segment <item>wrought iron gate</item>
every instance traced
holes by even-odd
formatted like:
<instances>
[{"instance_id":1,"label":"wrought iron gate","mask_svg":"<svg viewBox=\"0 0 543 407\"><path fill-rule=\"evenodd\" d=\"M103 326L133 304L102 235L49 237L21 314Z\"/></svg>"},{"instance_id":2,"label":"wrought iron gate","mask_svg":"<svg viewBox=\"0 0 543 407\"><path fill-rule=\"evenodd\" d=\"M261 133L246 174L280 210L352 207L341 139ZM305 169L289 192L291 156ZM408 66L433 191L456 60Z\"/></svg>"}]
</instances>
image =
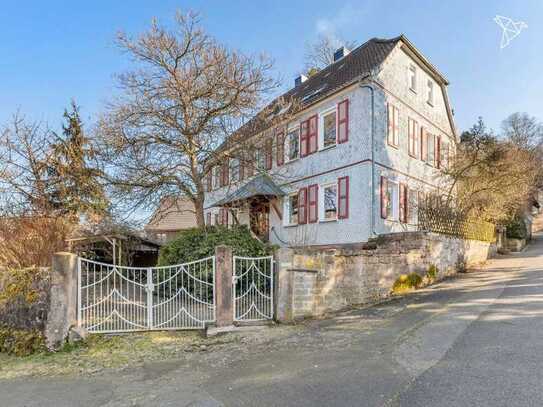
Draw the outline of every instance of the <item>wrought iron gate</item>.
<instances>
[{"instance_id":1,"label":"wrought iron gate","mask_svg":"<svg viewBox=\"0 0 543 407\"><path fill-rule=\"evenodd\" d=\"M92 332L123 332L149 330L184 329L203 329L206 323L215 322L215 257L211 257L197 261L173 266L147 268L125 267L102 263L82 258L78 259L78 325Z\"/></svg>"},{"instance_id":2,"label":"wrought iron gate","mask_svg":"<svg viewBox=\"0 0 543 407\"><path fill-rule=\"evenodd\" d=\"M245 257L233 256L234 265L233 286L234 321L253 321L268 320L273 318L273 257Z\"/></svg>"}]
</instances>

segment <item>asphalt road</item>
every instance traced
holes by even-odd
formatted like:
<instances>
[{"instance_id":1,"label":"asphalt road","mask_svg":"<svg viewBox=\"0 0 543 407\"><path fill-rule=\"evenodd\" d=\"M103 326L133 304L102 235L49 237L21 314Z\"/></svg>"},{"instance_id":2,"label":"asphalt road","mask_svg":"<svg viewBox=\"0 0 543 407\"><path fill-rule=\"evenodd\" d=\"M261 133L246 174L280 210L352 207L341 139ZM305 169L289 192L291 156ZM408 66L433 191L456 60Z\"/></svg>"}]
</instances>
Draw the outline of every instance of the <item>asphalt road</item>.
<instances>
[{"instance_id":1,"label":"asphalt road","mask_svg":"<svg viewBox=\"0 0 543 407\"><path fill-rule=\"evenodd\" d=\"M158 363L119 373L104 372L90 377L68 377L25 379L0 382L0 407L145 406L468 406L543 406L543 238L538 238L524 253L494 259L483 272L466 274L410 296L367 309L348 312L326 320L314 321L292 328L292 334L274 340L271 328L269 342L255 346L247 345L246 351L207 353L200 361L188 363L183 359Z\"/></svg>"}]
</instances>

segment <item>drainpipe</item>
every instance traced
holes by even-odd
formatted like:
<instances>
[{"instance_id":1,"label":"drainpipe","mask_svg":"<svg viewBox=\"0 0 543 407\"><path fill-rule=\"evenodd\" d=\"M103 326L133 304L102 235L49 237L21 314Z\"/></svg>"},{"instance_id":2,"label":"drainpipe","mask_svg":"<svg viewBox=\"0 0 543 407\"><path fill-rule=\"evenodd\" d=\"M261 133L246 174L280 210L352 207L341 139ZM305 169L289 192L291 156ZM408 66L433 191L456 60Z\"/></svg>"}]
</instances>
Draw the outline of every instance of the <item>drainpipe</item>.
<instances>
[{"instance_id":1,"label":"drainpipe","mask_svg":"<svg viewBox=\"0 0 543 407\"><path fill-rule=\"evenodd\" d=\"M369 89L371 94L371 133L370 137L371 153L371 208L370 225L370 229L371 237L375 237L377 235L375 231L375 207L376 209L375 200L375 163L374 144L375 122L375 89L373 85L366 83L361 83L359 87Z\"/></svg>"}]
</instances>

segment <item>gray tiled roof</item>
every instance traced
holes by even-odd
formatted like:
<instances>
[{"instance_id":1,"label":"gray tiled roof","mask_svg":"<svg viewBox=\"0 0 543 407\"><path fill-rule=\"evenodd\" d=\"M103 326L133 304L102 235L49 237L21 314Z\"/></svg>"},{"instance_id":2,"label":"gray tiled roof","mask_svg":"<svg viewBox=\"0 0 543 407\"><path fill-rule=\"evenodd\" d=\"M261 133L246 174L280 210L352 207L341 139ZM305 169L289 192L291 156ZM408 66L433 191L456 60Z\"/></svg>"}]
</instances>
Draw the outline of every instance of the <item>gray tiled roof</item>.
<instances>
[{"instance_id":1,"label":"gray tiled roof","mask_svg":"<svg viewBox=\"0 0 543 407\"><path fill-rule=\"evenodd\" d=\"M368 74L373 70L379 67L390 53L396 44L400 41L401 37L397 37L392 39L380 39L374 38L356 48L343 58L323 69L298 86L285 93L283 97L295 97L302 101L302 105L308 105L350 84L354 81Z\"/></svg>"},{"instance_id":2,"label":"gray tiled roof","mask_svg":"<svg viewBox=\"0 0 543 407\"><path fill-rule=\"evenodd\" d=\"M293 98L298 100L301 108L306 107L334 93L368 75L381 65L396 45L404 37L400 36L392 39L380 39L374 38L356 48L347 55L313 75L301 84L291 89L269 104L266 113L270 111L269 107L275 105L278 100L289 100ZM261 131L270 126L261 112L250 120L237 131L231 141L236 143Z\"/></svg>"}]
</instances>

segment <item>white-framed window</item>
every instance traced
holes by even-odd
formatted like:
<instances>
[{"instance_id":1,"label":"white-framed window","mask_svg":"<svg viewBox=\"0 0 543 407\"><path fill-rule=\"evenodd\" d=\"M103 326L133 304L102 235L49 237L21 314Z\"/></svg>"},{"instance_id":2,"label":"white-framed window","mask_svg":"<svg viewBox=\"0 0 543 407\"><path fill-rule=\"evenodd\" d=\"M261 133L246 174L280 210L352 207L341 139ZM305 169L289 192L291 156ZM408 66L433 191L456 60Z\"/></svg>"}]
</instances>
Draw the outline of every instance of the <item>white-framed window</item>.
<instances>
[{"instance_id":1,"label":"white-framed window","mask_svg":"<svg viewBox=\"0 0 543 407\"><path fill-rule=\"evenodd\" d=\"M419 157L419 137L418 124L415 119L409 118L408 121L408 152L410 156L415 157Z\"/></svg>"},{"instance_id":2,"label":"white-framed window","mask_svg":"<svg viewBox=\"0 0 543 407\"><path fill-rule=\"evenodd\" d=\"M433 106L434 104L434 84L432 80L428 79L427 84L427 103Z\"/></svg>"},{"instance_id":3,"label":"white-framed window","mask_svg":"<svg viewBox=\"0 0 543 407\"><path fill-rule=\"evenodd\" d=\"M238 158L231 158L229 162L230 168L229 172L230 174L230 182L234 183L239 181L240 177L240 162Z\"/></svg>"},{"instance_id":4,"label":"white-framed window","mask_svg":"<svg viewBox=\"0 0 543 407\"><path fill-rule=\"evenodd\" d=\"M435 166L436 158L436 153L435 149L436 141L436 137L434 134L428 133L427 134L426 140L427 144L427 163L433 166Z\"/></svg>"},{"instance_id":5,"label":"white-framed window","mask_svg":"<svg viewBox=\"0 0 543 407\"><path fill-rule=\"evenodd\" d=\"M386 195L387 211L387 219L395 221L399 220L399 183L396 182L389 179L387 183L387 188L385 192L387 196Z\"/></svg>"},{"instance_id":6,"label":"white-framed window","mask_svg":"<svg viewBox=\"0 0 543 407\"><path fill-rule=\"evenodd\" d=\"M221 170L220 166L215 166L212 171L213 175L213 189L215 189L220 188L221 184Z\"/></svg>"},{"instance_id":7,"label":"white-framed window","mask_svg":"<svg viewBox=\"0 0 543 407\"><path fill-rule=\"evenodd\" d=\"M266 153L264 147L261 146L256 149L256 159L257 169L263 172L266 168Z\"/></svg>"},{"instance_id":8,"label":"white-framed window","mask_svg":"<svg viewBox=\"0 0 543 407\"><path fill-rule=\"evenodd\" d=\"M395 106L389 103L387 106L387 117L388 115L387 122L388 126L387 137L387 143L392 146L397 147L399 146L399 109Z\"/></svg>"},{"instance_id":9,"label":"white-framed window","mask_svg":"<svg viewBox=\"0 0 543 407\"><path fill-rule=\"evenodd\" d=\"M439 138L438 146L439 148L439 168L446 169L450 168L449 167L449 160L450 150L449 143L446 138L447 137L443 136Z\"/></svg>"},{"instance_id":10,"label":"white-framed window","mask_svg":"<svg viewBox=\"0 0 543 407\"><path fill-rule=\"evenodd\" d=\"M415 65L414 64L410 64L408 68L408 83L409 89L413 91L414 92L416 92L417 86L417 69Z\"/></svg>"},{"instance_id":11,"label":"white-framed window","mask_svg":"<svg viewBox=\"0 0 543 407\"><path fill-rule=\"evenodd\" d=\"M285 139L285 143L286 161L292 161L298 159L300 154L300 134L299 125L298 127L289 129L287 135Z\"/></svg>"},{"instance_id":12,"label":"white-framed window","mask_svg":"<svg viewBox=\"0 0 543 407\"><path fill-rule=\"evenodd\" d=\"M298 225L298 193L294 193L285 197L284 214L285 225Z\"/></svg>"},{"instance_id":13,"label":"white-framed window","mask_svg":"<svg viewBox=\"0 0 543 407\"><path fill-rule=\"evenodd\" d=\"M319 209L320 221L328 221L337 220L338 208L338 188L337 183L323 184L319 189L320 196L319 199Z\"/></svg>"},{"instance_id":14,"label":"white-framed window","mask_svg":"<svg viewBox=\"0 0 543 407\"><path fill-rule=\"evenodd\" d=\"M409 224L416 225L418 222L418 203L419 191L408 187L407 210L407 219Z\"/></svg>"},{"instance_id":15,"label":"white-framed window","mask_svg":"<svg viewBox=\"0 0 543 407\"><path fill-rule=\"evenodd\" d=\"M320 129L318 133L320 137L319 138L319 149L325 149L337 145L337 112L335 107L320 114L320 119L319 123Z\"/></svg>"}]
</instances>

